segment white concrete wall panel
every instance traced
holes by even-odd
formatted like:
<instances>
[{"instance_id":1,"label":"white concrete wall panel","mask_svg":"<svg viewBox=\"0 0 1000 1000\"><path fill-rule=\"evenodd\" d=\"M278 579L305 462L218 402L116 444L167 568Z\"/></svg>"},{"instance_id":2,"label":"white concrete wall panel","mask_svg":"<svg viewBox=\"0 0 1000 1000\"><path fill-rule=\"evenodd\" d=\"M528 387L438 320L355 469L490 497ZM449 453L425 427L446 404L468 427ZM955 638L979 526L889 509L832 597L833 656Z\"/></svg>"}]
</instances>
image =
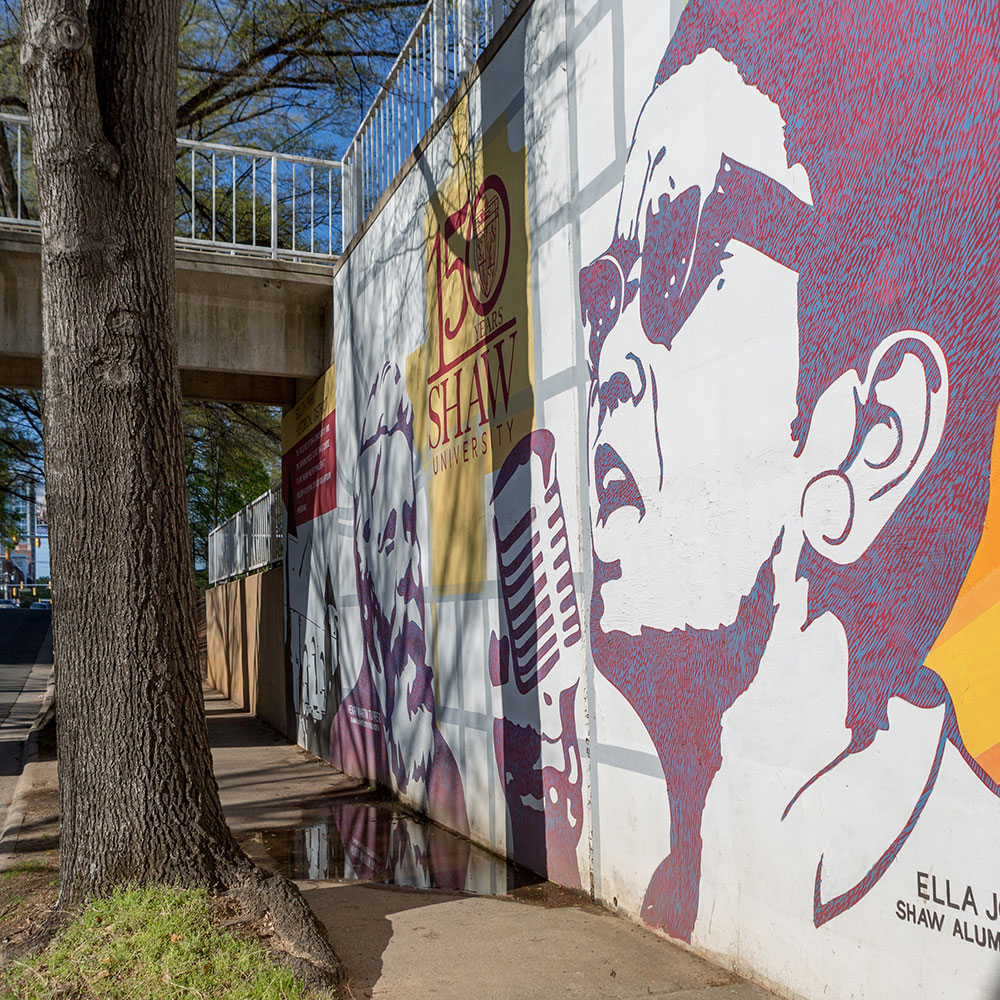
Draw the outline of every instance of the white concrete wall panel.
<instances>
[{"instance_id":1,"label":"white concrete wall panel","mask_svg":"<svg viewBox=\"0 0 1000 1000\"><path fill-rule=\"evenodd\" d=\"M988 997L1000 987L1000 502L990 494L1000 390L1000 324L995 307L1000 216L991 169L999 143L990 53L996 48L996 5L875 3L621 0L536 0L340 267L334 283L339 501L322 538L337 579L343 700L327 738L334 763L384 783L438 820L792 997ZM310 589L308 616L324 614Z\"/></svg>"}]
</instances>

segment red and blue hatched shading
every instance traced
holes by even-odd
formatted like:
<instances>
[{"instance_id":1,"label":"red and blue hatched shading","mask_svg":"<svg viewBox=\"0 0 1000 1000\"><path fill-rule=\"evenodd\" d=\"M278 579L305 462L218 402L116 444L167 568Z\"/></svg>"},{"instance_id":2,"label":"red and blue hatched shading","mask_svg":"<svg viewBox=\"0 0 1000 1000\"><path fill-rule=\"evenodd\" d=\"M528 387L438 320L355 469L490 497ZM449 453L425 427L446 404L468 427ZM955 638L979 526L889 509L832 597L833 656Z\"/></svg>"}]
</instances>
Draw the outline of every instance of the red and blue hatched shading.
<instances>
[{"instance_id":1,"label":"red and blue hatched shading","mask_svg":"<svg viewBox=\"0 0 1000 1000\"><path fill-rule=\"evenodd\" d=\"M907 822L859 884L831 901L822 902L820 861L814 889L814 920L818 926L859 902L886 871L920 818L948 742L961 753L988 793L1000 793L992 777L966 748L948 688L924 663L948 620L984 531L1000 385L1000 290L998 286L1000 7L994 0L958 2L694 0L685 11L657 75L657 85L707 49L715 49L782 110L789 163L802 163L808 173L814 209L804 212L750 174L743 204L731 198L723 221L731 239L742 227L766 253L799 271L800 354L797 416L790 429L790 447L803 448L817 400L834 379L854 368L862 378L875 346L896 330L923 330L940 345L949 366L949 400L943 437L926 470L866 551L849 565L836 565L805 544L798 571L809 583L809 622L830 611L843 623L848 643L848 743L839 759L865 750L888 725L888 699L898 696L920 707L945 706L947 722L928 781ZM591 624L595 663L628 698L649 731L664 767L671 807L671 852L649 885L643 912L649 922L688 940L697 915L702 811L708 786L721 763L719 718L753 679L770 631L767 562L732 629L709 637L691 629L668 635L643 627L640 638L602 630L600 586L619 570L596 559ZM613 315L642 290L623 286L619 268L595 264L580 273L582 315L590 331L592 370ZM651 342L669 343L689 310L681 301L667 308L653 297L641 304L644 329ZM666 275L680 224L673 218L665 236L650 225L660 269ZM628 261L641 251L617 236L608 253L628 275ZM650 224L660 215L684 213L685 191L651 209ZM858 425L870 427L886 415L874 412L874 402L859 406ZM613 386L601 409L617 403ZM707 211L690 229L713 222ZM712 281L711 260L702 268Z\"/></svg>"}]
</instances>

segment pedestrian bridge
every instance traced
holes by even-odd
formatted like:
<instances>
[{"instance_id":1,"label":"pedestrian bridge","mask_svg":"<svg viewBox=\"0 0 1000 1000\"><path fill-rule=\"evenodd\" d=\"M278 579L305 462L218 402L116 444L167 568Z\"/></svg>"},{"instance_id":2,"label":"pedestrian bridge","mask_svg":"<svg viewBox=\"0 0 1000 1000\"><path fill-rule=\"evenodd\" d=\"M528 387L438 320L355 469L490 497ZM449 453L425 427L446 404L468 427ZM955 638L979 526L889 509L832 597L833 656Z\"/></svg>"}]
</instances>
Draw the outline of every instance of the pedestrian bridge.
<instances>
[{"instance_id":1,"label":"pedestrian bridge","mask_svg":"<svg viewBox=\"0 0 1000 1000\"><path fill-rule=\"evenodd\" d=\"M340 163L239 147L177 140L175 218L177 319L182 390L186 398L290 405L328 365L332 326L332 272L340 247ZM41 385L41 239L28 119L3 113L0 117L0 291L0 385L35 389Z\"/></svg>"},{"instance_id":2,"label":"pedestrian bridge","mask_svg":"<svg viewBox=\"0 0 1000 1000\"><path fill-rule=\"evenodd\" d=\"M328 364L327 355L332 307L332 264L210 253L178 247L176 281L178 335L182 390L188 399L291 405ZM18 388L38 388L41 384L41 242L38 230L30 231L0 230L0 385Z\"/></svg>"},{"instance_id":3,"label":"pedestrian bridge","mask_svg":"<svg viewBox=\"0 0 1000 1000\"><path fill-rule=\"evenodd\" d=\"M515 0L429 0L340 162L178 138L175 165L175 224L178 332L182 390L187 398L291 405L330 363L332 338L332 274L342 246L348 247L391 193L392 184L445 111L447 103L515 8ZM41 384L41 249L29 119L4 112L0 117L0 385L33 389Z\"/></svg>"}]
</instances>

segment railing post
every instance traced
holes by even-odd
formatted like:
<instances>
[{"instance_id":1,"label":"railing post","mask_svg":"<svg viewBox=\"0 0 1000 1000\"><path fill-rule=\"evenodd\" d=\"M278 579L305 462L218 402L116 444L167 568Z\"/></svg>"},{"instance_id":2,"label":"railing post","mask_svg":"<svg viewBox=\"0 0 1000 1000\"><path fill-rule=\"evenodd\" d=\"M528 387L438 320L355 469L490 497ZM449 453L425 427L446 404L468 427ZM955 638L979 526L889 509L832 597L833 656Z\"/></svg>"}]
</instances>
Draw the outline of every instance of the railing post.
<instances>
[{"instance_id":1,"label":"railing post","mask_svg":"<svg viewBox=\"0 0 1000 1000\"><path fill-rule=\"evenodd\" d=\"M212 184L212 230L211 239L214 243L217 238L217 224L216 220L217 216L216 196L217 192L216 175L216 155L213 151L212 156L211 186Z\"/></svg>"},{"instance_id":2,"label":"railing post","mask_svg":"<svg viewBox=\"0 0 1000 1000\"><path fill-rule=\"evenodd\" d=\"M346 250L349 239L353 237L360 227L364 219L365 212L364 203L365 192L364 171L364 143L362 138L356 144L353 169L355 190L353 201L354 207L354 216L349 234L344 234L342 240L343 246Z\"/></svg>"},{"instance_id":3,"label":"railing post","mask_svg":"<svg viewBox=\"0 0 1000 1000\"><path fill-rule=\"evenodd\" d=\"M271 254L272 259L277 259L278 239L278 198L277 165L278 161L276 156L272 154L271 161Z\"/></svg>"},{"instance_id":4,"label":"railing post","mask_svg":"<svg viewBox=\"0 0 1000 1000\"><path fill-rule=\"evenodd\" d=\"M421 29L419 39L418 67L419 71L419 99L418 108L419 114L417 131L419 135L423 135L426 129L428 97L430 86L430 68L428 59L427 44L428 29L426 23Z\"/></svg>"},{"instance_id":5,"label":"railing post","mask_svg":"<svg viewBox=\"0 0 1000 1000\"><path fill-rule=\"evenodd\" d=\"M497 33L504 20L504 7L503 0L487 0L489 7L489 36L487 39L487 44Z\"/></svg>"},{"instance_id":6,"label":"railing post","mask_svg":"<svg viewBox=\"0 0 1000 1000\"><path fill-rule=\"evenodd\" d=\"M432 17L432 52L434 89L433 116L435 119L444 108L445 100L446 50L445 25L445 0L432 0L433 4Z\"/></svg>"},{"instance_id":7,"label":"railing post","mask_svg":"<svg viewBox=\"0 0 1000 1000\"><path fill-rule=\"evenodd\" d=\"M252 521L249 510L245 509L240 513L239 520L242 530L243 540L242 551L242 564L239 571L244 574L248 572L251 560L252 528ZM250 529L248 532L248 520L250 523Z\"/></svg>"},{"instance_id":8,"label":"railing post","mask_svg":"<svg viewBox=\"0 0 1000 1000\"><path fill-rule=\"evenodd\" d=\"M190 155L191 177L191 239L196 238L196 173L195 150L192 146Z\"/></svg>"},{"instance_id":9,"label":"railing post","mask_svg":"<svg viewBox=\"0 0 1000 1000\"><path fill-rule=\"evenodd\" d=\"M250 546L250 555L247 568L248 572L256 570L259 564L259 543L258 534L260 526L259 508L256 501L249 507L249 518L251 535Z\"/></svg>"},{"instance_id":10,"label":"railing post","mask_svg":"<svg viewBox=\"0 0 1000 1000\"><path fill-rule=\"evenodd\" d=\"M348 244L360 227L364 214L363 200L364 196L363 151L363 142L359 139L353 143L348 167L342 170L342 197L345 198L343 209L349 213L349 222L342 233L342 251ZM351 197L344 195L349 180Z\"/></svg>"},{"instance_id":11,"label":"railing post","mask_svg":"<svg viewBox=\"0 0 1000 1000\"><path fill-rule=\"evenodd\" d=\"M22 195L23 188L22 169L22 128L20 123L17 128L17 169L16 192L16 216L20 220L22 216L22 204L23 200Z\"/></svg>"},{"instance_id":12,"label":"railing post","mask_svg":"<svg viewBox=\"0 0 1000 1000\"><path fill-rule=\"evenodd\" d=\"M236 187L236 157L234 153L231 159L231 193L232 197L231 202L232 242L235 246L237 242L237 210Z\"/></svg>"},{"instance_id":13,"label":"railing post","mask_svg":"<svg viewBox=\"0 0 1000 1000\"><path fill-rule=\"evenodd\" d=\"M475 12L473 0L460 0L460 19L461 29L459 40L463 62L459 76L464 76L472 66L476 58L476 50Z\"/></svg>"}]
</instances>

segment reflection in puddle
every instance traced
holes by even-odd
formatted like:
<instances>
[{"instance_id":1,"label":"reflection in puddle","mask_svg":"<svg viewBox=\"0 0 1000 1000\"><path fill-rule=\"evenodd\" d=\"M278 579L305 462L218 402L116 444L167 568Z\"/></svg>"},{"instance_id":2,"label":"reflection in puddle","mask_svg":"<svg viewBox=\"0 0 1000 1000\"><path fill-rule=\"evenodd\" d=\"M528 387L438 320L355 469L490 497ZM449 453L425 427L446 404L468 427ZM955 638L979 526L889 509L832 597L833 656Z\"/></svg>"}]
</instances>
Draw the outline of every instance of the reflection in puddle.
<instances>
[{"instance_id":1,"label":"reflection in puddle","mask_svg":"<svg viewBox=\"0 0 1000 1000\"><path fill-rule=\"evenodd\" d=\"M274 862L273 868L291 879L347 879L427 889L431 888L491 895L507 895L525 887L544 883L544 879L484 850L430 822L400 811L392 802L374 799L333 799L326 810L326 818L311 825L289 830L268 830L252 834L252 840L261 845Z\"/></svg>"}]
</instances>

